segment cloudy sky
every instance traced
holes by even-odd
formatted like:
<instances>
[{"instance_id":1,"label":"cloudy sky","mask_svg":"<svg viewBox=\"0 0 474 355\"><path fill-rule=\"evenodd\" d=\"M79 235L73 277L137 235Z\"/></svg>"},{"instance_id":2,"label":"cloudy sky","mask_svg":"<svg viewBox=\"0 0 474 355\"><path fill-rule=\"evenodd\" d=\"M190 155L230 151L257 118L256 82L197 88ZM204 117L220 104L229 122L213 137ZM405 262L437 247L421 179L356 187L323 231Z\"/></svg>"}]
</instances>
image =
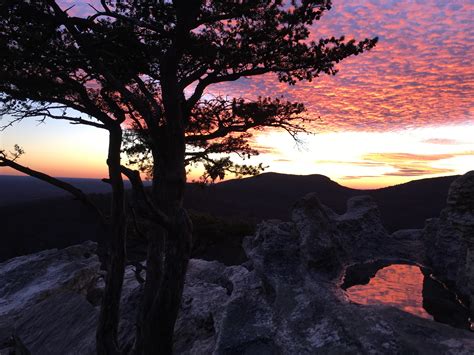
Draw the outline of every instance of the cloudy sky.
<instances>
[{"instance_id":1,"label":"cloudy sky","mask_svg":"<svg viewBox=\"0 0 474 355\"><path fill-rule=\"evenodd\" d=\"M348 59L339 65L340 72L334 77L322 77L310 83L300 83L293 87L279 83L273 75L212 87L210 93L253 98L260 96L280 96L305 103L312 121L311 129L315 134L302 137L303 144L297 145L285 132L273 131L264 132L254 137L254 143L263 153L252 162L263 162L270 171L297 174L324 174L346 186L368 188L390 185L414 179L463 173L474 168L474 0L333 0L334 7L314 27L312 34L315 38L344 35L349 38L379 37L377 48L371 52ZM106 136L97 129L72 127L64 123L52 122L38 126L36 122L24 122L0 134L0 147L9 148L15 143L22 145L27 153L21 162L57 176L105 177ZM5 170L0 173L12 173Z\"/></svg>"}]
</instances>

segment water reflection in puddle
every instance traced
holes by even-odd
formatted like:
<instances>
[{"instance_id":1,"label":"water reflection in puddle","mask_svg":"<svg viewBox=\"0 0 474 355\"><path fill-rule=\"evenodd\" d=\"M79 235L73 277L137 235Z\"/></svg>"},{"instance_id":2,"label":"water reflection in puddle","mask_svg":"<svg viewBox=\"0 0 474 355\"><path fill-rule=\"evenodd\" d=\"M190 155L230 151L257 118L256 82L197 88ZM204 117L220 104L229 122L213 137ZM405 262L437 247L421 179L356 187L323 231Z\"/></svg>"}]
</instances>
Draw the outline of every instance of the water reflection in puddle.
<instances>
[{"instance_id":1,"label":"water reflection in puddle","mask_svg":"<svg viewBox=\"0 0 474 355\"><path fill-rule=\"evenodd\" d=\"M424 276L419 267L412 265L395 264L380 269L370 281L367 285L356 285L347 289L347 295L350 300L359 304L382 304L396 307L405 311L424 318L433 319L431 315L427 313L423 306L423 282Z\"/></svg>"},{"instance_id":2,"label":"water reflection in puddle","mask_svg":"<svg viewBox=\"0 0 474 355\"><path fill-rule=\"evenodd\" d=\"M473 317L466 306L459 300L455 293L450 290L444 285L433 278L427 270L415 265L401 264L393 264L383 260L379 260L371 263L356 264L347 268L342 286L346 292L348 299L355 303L366 305L382 304L395 307L420 317L451 325L454 327L474 331Z\"/></svg>"}]
</instances>

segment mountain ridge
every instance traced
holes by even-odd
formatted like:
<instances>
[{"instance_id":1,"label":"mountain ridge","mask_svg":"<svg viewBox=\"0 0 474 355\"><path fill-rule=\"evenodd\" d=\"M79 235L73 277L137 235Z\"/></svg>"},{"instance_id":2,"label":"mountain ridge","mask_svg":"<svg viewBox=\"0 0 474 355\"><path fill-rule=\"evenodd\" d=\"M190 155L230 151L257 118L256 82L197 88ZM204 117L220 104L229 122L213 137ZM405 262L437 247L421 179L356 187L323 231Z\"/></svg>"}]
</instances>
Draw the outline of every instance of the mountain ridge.
<instances>
[{"instance_id":1,"label":"mountain ridge","mask_svg":"<svg viewBox=\"0 0 474 355\"><path fill-rule=\"evenodd\" d=\"M353 189L339 184L324 175L297 175L267 173L246 179L237 179L213 185L200 189L198 185L190 185L187 192L187 207L213 214L228 216L239 216L245 218L253 218L253 214L260 219L288 219L291 207L296 201L308 193L315 192L321 201L338 213L343 214L346 209L346 201L351 197L361 195L368 195L374 198L379 206L388 230L393 231L404 228L419 228L425 219L437 215L446 202L447 193L450 185L459 175L423 179L378 189L364 190ZM424 206L425 210L421 215L416 217L418 224L411 222L409 210L400 207L411 207L415 209L419 206ZM390 216L396 210L401 217ZM404 218L408 218L408 224L400 223Z\"/></svg>"},{"instance_id":2,"label":"mountain ridge","mask_svg":"<svg viewBox=\"0 0 474 355\"><path fill-rule=\"evenodd\" d=\"M370 195L378 205L385 228L390 232L402 229L422 228L425 220L432 217L437 217L445 205L450 184L458 176L452 176L420 180L376 190L357 190L342 186L323 175L302 175L296 176L287 174L267 173L262 175L245 179L236 179L205 187L199 184L188 184L185 201L185 206L194 217L196 245L200 248L203 257L209 254L209 245L217 246L212 253L221 255L225 252L231 259L235 253L236 247L240 249L240 240L246 235L252 234L256 224L262 220L271 219L289 220L293 204L310 192L315 192L321 202L340 214L345 213L347 200L352 197L360 195ZM15 193L15 189L4 185L0 175L0 216L2 216L2 233L0 247L0 261L19 255L49 248L59 248L89 240L97 240L100 231L95 221L86 208L66 194L51 197L26 200L11 204L5 204L6 199L2 191L8 190L10 198L28 196L28 190L34 189L33 178L24 177L19 180L29 183L18 188L23 194ZM91 196L105 211L109 203L110 194L93 191ZM97 179L104 187L109 187Z\"/></svg>"},{"instance_id":3,"label":"mountain ridge","mask_svg":"<svg viewBox=\"0 0 474 355\"><path fill-rule=\"evenodd\" d=\"M0 206L5 206L9 204L26 202L38 199L45 199L68 196L68 193L49 184L32 177L23 175L4 175L0 174ZM370 192L394 188L420 182L433 181L443 179L453 180L460 175L454 175L430 178L418 179L399 184L373 189L358 189L345 186L322 174L313 174L303 175L272 172L265 172L256 176L242 178L230 179L206 186L206 188L214 186L225 187L236 185L240 185L251 182L273 178L274 179L300 179L304 180L313 179L319 179L323 182L329 182L343 189L362 192L363 191ZM63 180L74 185L88 194L103 193L109 193L111 190L109 185L105 183L100 179L90 178L58 177ZM24 184L21 190L13 189L14 185L18 185L18 181ZM189 182L187 186L202 186L199 183ZM126 188L130 188L130 184L128 180L124 180ZM31 185L29 189L25 190L25 184Z\"/></svg>"}]
</instances>

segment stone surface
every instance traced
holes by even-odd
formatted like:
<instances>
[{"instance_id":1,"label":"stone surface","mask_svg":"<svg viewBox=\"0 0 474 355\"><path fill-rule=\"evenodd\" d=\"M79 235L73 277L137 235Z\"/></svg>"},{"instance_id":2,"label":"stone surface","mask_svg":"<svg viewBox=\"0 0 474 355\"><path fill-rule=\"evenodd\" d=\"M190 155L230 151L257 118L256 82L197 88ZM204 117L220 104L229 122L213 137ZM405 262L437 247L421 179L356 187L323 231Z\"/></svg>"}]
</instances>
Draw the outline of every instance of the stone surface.
<instances>
[{"instance_id":1,"label":"stone surface","mask_svg":"<svg viewBox=\"0 0 474 355\"><path fill-rule=\"evenodd\" d=\"M175 352L179 354L205 354L212 353L216 346L218 332L222 325L223 317L227 303L234 290L234 284L238 283L239 278L248 272L244 267L240 266L225 267L222 263L200 260L191 260L189 265L180 314L175 327Z\"/></svg>"},{"instance_id":2,"label":"stone surface","mask_svg":"<svg viewBox=\"0 0 474 355\"><path fill-rule=\"evenodd\" d=\"M243 246L254 267L247 279L253 280L251 299L261 299L257 307L248 300L238 302L238 307L227 309L228 325L240 321L243 314L256 314L251 320L253 339L235 330L221 329L227 336L221 334L219 338L227 338L233 341L224 347L218 347L219 353L254 353L255 349L264 353L381 353L469 353L474 351L474 336L468 331L454 329L432 321L419 318L390 307L378 306L361 306L347 302L343 292L338 286L338 277L342 269L336 265L365 261L379 257L399 259L413 255L403 246L407 241L412 245L420 245L420 231L403 231L391 236L384 231L377 212L368 198L359 198L355 201L349 201L347 214L338 216L316 202L314 196L310 196L298 204L293 214L294 222L283 222L273 221L262 224L254 238L248 238ZM321 254L312 252L320 247L338 258L340 262L334 265L330 273L324 268L310 266L302 255L309 253L319 259ZM316 237L308 247L306 232L320 225L318 232L312 232ZM311 222L305 221L304 214L313 218Z\"/></svg>"},{"instance_id":3,"label":"stone surface","mask_svg":"<svg viewBox=\"0 0 474 355\"><path fill-rule=\"evenodd\" d=\"M455 288L469 305L474 315L474 170L462 176L454 181L450 188L447 201L447 206L441 213L440 218L428 220L422 233L428 258L427 264L432 267L436 276L444 282Z\"/></svg>"},{"instance_id":4,"label":"stone surface","mask_svg":"<svg viewBox=\"0 0 474 355\"><path fill-rule=\"evenodd\" d=\"M32 354L67 354L63 351L68 347L86 354L86 347L94 344L94 327L96 310L87 300L87 296L101 276L99 270L100 264L95 254L96 244L90 242L60 250L54 249L15 258L0 264L0 350L15 345L24 344ZM86 334L93 335L92 341ZM11 341L14 334L17 341Z\"/></svg>"},{"instance_id":5,"label":"stone surface","mask_svg":"<svg viewBox=\"0 0 474 355\"><path fill-rule=\"evenodd\" d=\"M95 329L98 318L98 310L93 307L83 296L77 293L69 291L65 291L51 296L31 307L15 322L15 337L21 341L22 345L30 351L31 355L56 354L82 354L86 355L95 353Z\"/></svg>"},{"instance_id":6,"label":"stone surface","mask_svg":"<svg viewBox=\"0 0 474 355\"><path fill-rule=\"evenodd\" d=\"M98 277L99 263L95 254L96 244L91 242L87 242L81 245L69 247L59 251L56 249L43 251L35 254L17 257L0 264L0 316L6 316L13 311L16 313L58 292L69 290L85 295L90 287Z\"/></svg>"}]
</instances>

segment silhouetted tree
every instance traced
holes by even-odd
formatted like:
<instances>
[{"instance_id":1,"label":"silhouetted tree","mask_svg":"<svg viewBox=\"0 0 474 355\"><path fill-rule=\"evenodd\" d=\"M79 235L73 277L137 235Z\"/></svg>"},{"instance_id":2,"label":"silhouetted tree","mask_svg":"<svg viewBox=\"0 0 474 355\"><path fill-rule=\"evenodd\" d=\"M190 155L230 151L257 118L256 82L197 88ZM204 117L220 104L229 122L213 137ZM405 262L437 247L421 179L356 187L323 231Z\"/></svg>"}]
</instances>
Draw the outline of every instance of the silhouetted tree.
<instances>
[{"instance_id":1,"label":"silhouetted tree","mask_svg":"<svg viewBox=\"0 0 474 355\"><path fill-rule=\"evenodd\" d=\"M243 173L252 172L252 168L234 165L229 159L215 154L237 152L246 155L255 153L248 143L249 131L266 127L280 127L294 134L301 130L302 105L269 99L246 100L204 99L207 88L211 85L274 72L280 81L292 85L301 80L311 80L323 73L336 74L335 64L347 57L372 48L378 39L366 39L360 42L332 37L313 42L309 40L310 28L332 6L329 0L272 1L268 0L210 0L100 1L100 9L95 8L92 15L82 17L61 6L59 0L3 0L0 4L0 86L2 109L16 120L33 116L67 120L74 124L82 124L109 130L108 168L113 195L110 223L110 253L105 291L97 333L97 351L102 354L120 353L117 336L120 297L125 261L125 213L122 173L131 180L135 192L134 209L139 217L148 221L148 251L145 282L137 326L135 352L139 354L171 353L173 329L179 308L190 251L191 222L182 206L186 177L186 164L204 162L209 179L221 178L227 169ZM151 154L153 183L150 197L144 192L139 173L121 165L120 152L123 136L123 127L134 127L136 137L146 145L125 145L130 154Z\"/></svg>"},{"instance_id":2,"label":"silhouetted tree","mask_svg":"<svg viewBox=\"0 0 474 355\"><path fill-rule=\"evenodd\" d=\"M267 128L278 128L286 130L298 142L297 134L306 132L303 124L306 120L303 114L304 104L287 102L278 99L260 98L254 101L239 99L230 99L218 96L214 98L200 101L191 109L185 131L186 138L185 165L195 166L200 165L205 169L201 178L204 183L224 179L227 172L237 177L252 175L256 175L264 170L262 164L256 165L237 164L231 159L231 155L237 155L242 161L260 153L249 144L253 132ZM141 120L136 120L125 132L123 150L128 158L128 163L136 166L150 177L153 177L153 157L150 138L146 124Z\"/></svg>"}]
</instances>

